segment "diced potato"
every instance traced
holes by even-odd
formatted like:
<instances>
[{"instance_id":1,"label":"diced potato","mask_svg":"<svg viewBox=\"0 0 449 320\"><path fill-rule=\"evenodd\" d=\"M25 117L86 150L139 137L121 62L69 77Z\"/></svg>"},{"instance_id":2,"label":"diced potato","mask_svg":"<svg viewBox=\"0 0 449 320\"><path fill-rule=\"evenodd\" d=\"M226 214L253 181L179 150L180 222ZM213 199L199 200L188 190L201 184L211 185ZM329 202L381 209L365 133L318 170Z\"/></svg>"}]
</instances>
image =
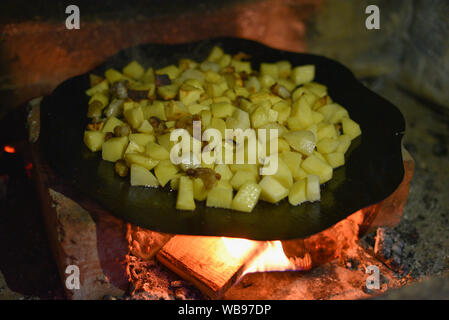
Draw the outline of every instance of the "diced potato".
<instances>
[{"instance_id":1,"label":"diced potato","mask_svg":"<svg viewBox=\"0 0 449 320\"><path fill-rule=\"evenodd\" d=\"M322 184L328 181L332 178L333 172L332 167L323 160L316 156L317 155L312 155L307 158L302 162L301 166L307 173L318 176L320 184Z\"/></svg>"},{"instance_id":2,"label":"diced potato","mask_svg":"<svg viewBox=\"0 0 449 320\"><path fill-rule=\"evenodd\" d=\"M247 182L241 187L234 198L232 202L232 209L239 211L246 212L251 212L257 203L261 192L261 187L257 183L251 182Z\"/></svg>"},{"instance_id":3,"label":"diced potato","mask_svg":"<svg viewBox=\"0 0 449 320\"><path fill-rule=\"evenodd\" d=\"M128 144L128 137L113 137L115 138L111 138L103 143L102 148L102 159L108 161L115 162L118 160L122 159L125 151Z\"/></svg>"},{"instance_id":4,"label":"diced potato","mask_svg":"<svg viewBox=\"0 0 449 320\"><path fill-rule=\"evenodd\" d=\"M257 175L259 172L257 164L250 164L244 163L246 164L229 164L229 167L231 171L235 173L240 170L248 171L252 172Z\"/></svg>"},{"instance_id":5,"label":"diced potato","mask_svg":"<svg viewBox=\"0 0 449 320\"><path fill-rule=\"evenodd\" d=\"M274 110L278 112L278 114L277 121L281 124L285 124L290 116L291 112L291 108L287 102L283 101L277 103L271 108Z\"/></svg>"},{"instance_id":6,"label":"diced potato","mask_svg":"<svg viewBox=\"0 0 449 320\"><path fill-rule=\"evenodd\" d=\"M209 106L205 106L201 104L195 103L188 105L187 108L188 112L193 115L198 114L202 114L200 113L204 110L208 110L210 109Z\"/></svg>"},{"instance_id":7,"label":"diced potato","mask_svg":"<svg viewBox=\"0 0 449 320\"><path fill-rule=\"evenodd\" d=\"M146 156L141 154L125 154L125 161L130 168L132 164L135 164L145 168L149 170L153 169L159 162L159 161Z\"/></svg>"},{"instance_id":8,"label":"diced potato","mask_svg":"<svg viewBox=\"0 0 449 320\"><path fill-rule=\"evenodd\" d=\"M304 86L314 94L319 97L323 97L327 95L327 87L324 85L315 82L311 82L304 85Z\"/></svg>"},{"instance_id":9,"label":"diced potato","mask_svg":"<svg viewBox=\"0 0 449 320\"><path fill-rule=\"evenodd\" d=\"M222 47L214 46L211 51L207 59L207 61L211 61L215 62L219 60L224 54Z\"/></svg>"},{"instance_id":10,"label":"diced potato","mask_svg":"<svg viewBox=\"0 0 449 320\"><path fill-rule=\"evenodd\" d=\"M216 184L208 193L206 202L206 206L210 207L223 208L230 209L232 205L233 195L233 190L231 185L226 181L219 180Z\"/></svg>"},{"instance_id":11,"label":"diced potato","mask_svg":"<svg viewBox=\"0 0 449 320\"><path fill-rule=\"evenodd\" d=\"M143 76L142 77L142 81L145 83L155 83L155 76L154 69L150 67L145 71L145 72Z\"/></svg>"},{"instance_id":12,"label":"diced potato","mask_svg":"<svg viewBox=\"0 0 449 320\"><path fill-rule=\"evenodd\" d=\"M261 85L262 88L270 88L274 85L276 84L276 80L272 76L265 74L267 75L263 75L259 76L259 81Z\"/></svg>"},{"instance_id":13,"label":"diced potato","mask_svg":"<svg viewBox=\"0 0 449 320\"><path fill-rule=\"evenodd\" d=\"M141 166L134 164L132 164L130 168L130 176L131 186L137 186L154 187L158 187L159 185L158 181L154 175L147 169Z\"/></svg>"},{"instance_id":14,"label":"diced potato","mask_svg":"<svg viewBox=\"0 0 449 320\"><path fill-rule=\"evenodd\" d=\"M272 203L276 203L288 196L289 190L286 188L278 181L272 176L264 176L264 178L260 181L259 185L261 188L261 192L260 199Z\"/></svg>"},{"instance_id":15,"label":"diced potato","mask_svg":"<svg viewBox=\"0 0 449 320\"><path fill-rule=\"evenodd\" d=\"M290 170L293 177L296 176L297 173L300 168L300 167L302 160L302 156L300 153L292 151L288 151L286 152L282 152L280 155L281 159L283 160Z\"/></svg>"},{"instance_id":16,"label":"diced potato","mask_svg":"<svg viewBox=\"0 0 449 320\"><path fill-rule=\"evenodd\" d=\"M139 145L145 147L149 142L153 142L155 141L155 137L153 135L145 133L133 133L129 135L129 140L134 142Z\"/></svg>"},{"instance_id":17,"label":"diced potato","mask_svg":"<svg viewBox=\"0 0 449 320\"><path fill-rule=\"evenodd\" d=\"M102 149L102 145L104 142L105 138L105 134L104 132L96 131L85 131L84 133L84 137L83 139L86 146L93 152L94 152L98 151Z\"/></svg>"},{"instance_id":18,"label":"diced potato","mask_svg":"<svg viewBox=\"0 0 449 320\"><path fill-rule=\"evenodd\" d=\"M166 74L172 80L174 80L176 78L177 78L181 71L180 70L177 66L173 65L169 65L169 66L156 70L155 72L157 75L161 75Z\"/></svg>"},{"instance_id":19,"label":"diced potato","mask_svg":"<svg viewBox=\"0 0 449 320\"><path fill-rule=\"evenodd\" d=\"M316 146L319 153L320 152L322 154L328 154L334 152L340 144L338 139L332 138L324 138L318 142Z\"/></svg>"},{"instance_id":20,"label":"diced potato","mask_svg":"<svg viewBox=\"0 0 449 320\"><path fill-rule=\"evenodd\" d=\"M253 172L249 171L241 170L237 170L234 175L230 181L231 186L236 190L239 190L241 186L248 182L252 182L257 183L257 174Z\"/></svg>"},{"instance_id":21,"label":"diced potato","mask_svg":"<svg viewBox=\"0 0 449 320\"><path fill-rule=\"evenodd\" d=\"M345 158L343 153L336 152L334 153L325 154L324 156L328 164L334 169L344 165L345 163Z\"/></svg>"},{"instance_id":22,"label":"diced potato","mask_svg":"<svg viewBox=\"0 0 449 320\"><path fill-rule=\"evenodd\" d=\"M201 95L204 91L204 90L195 87L187 84L185 84L180 87L179 92L179 98L182 103L186 106L187 106L198 101Z\"/></svg>"},{"instance_id":23,"label":"diced potato","mask_svg":"<svg viewBox=\"0 0 449 320\"><path fill-rule=\"evenodd\" d=\"M219 131L221 133L222 137L225 137L225 134L226 124L224 120L219 118L213 117L212 118L208 127L209 128L215 129Z\"/></svg>"},{"instance_id":24,"label":"diced potato","mask_svg":"<svg viewBox=\"0 0 449 320\"><path fill-rule=\"evenodd\" d=\"M345 154L349 148L351 144L351 137L343 134L338 137L339 144L336 150L336 152L342 153Z\"/></svg>"},{"instance_id":25,"label":"diced potato","mask_svg":"<svg viewBox=\"0 0 449 320\"><path fill-rule=\"evenodd\" d=\"M289 203L294 206L296 206L306 201L307 201L306 192L306 179L302 179L294 183L290 189L288 197Z\"/></svg>"},{"instance_id":26,"label":"diced potato","mask_svg":"<svg viewBox=\"0 0 449 320\"><path fill-rule=\"evenodd\" d=\"M210 110L203 110L201 113L201 120L202 124L204 127L208 127L210 124L212 118L212 114Z\"/></svg>"},{"instance_id":27,"label":"diced potato","mask_svg":"<svg viewBox=\"0 0 449 320\"><path fill-rule=\"evenodd\" d=\"M125 118L130 125L135 129L139 128L142 124L144 120L144 115L142 110L141 107L137 107L124 111L124 114Z\"/></svg>"},{"instance_id":28,"label":"diced potato","mask_svg":"<svg viewBox=\"0 0 449 320\"><path fill-rule=\"evenodd\" d=\"M179 101L169 101L166 106L166 115L168 120L177 120L189 115L189 113L187 109L183 103Z\"/></svg>"},{"instance_id":29,"label":"diced potato","mask_svg":"<svg viewBox=\"0 0 449 320\"><path fill-rule=\"evenodd\" d=\"M204 185L204 182L199 178L194 178L193 181L194 199L198 201L202 201L206 200L208 192L207 191Z\"/></svg>"},{"instance_id":30,"label":"diced potato","mask_svg":"<svg viewBox=\"0 0 449 320\"><path fill-rule=\"evenodd\" d=\"M166 160L170 158L170 154L165 148L158 144L154 142L149 142L146 146L146 154L150 157L156 160Z\"/></svg>"},{"instance_id":31,"label":"diced potato","mask_svg":"<svg viewBox=\"0 0 449 320\"><path fill-rule=\"evenodd\" d=\"M304 66L300 66L293 68L292 72L291 73L291 80L297 85L299 85L307 83L313 81L315 77L315 66L313 65L306 65Z\"/></svg>"},{"instance_id":32,"label":"diced potato","mask_svg":"<svg viewBox=\"0 0 449 320\"><path fill-rule=\"evenodd\" d=\"M132 141L130 141L125 151L125 154L132 153L141 153L145 151L145 147L138 144Z\"/></svg>"},{"instance_id":33,"label":"diced potato","mask_svg":"<svg viewBox=\"0 0 449 320\"><path fill-rule=\"evenodd\" d=\"M327 124L318 129L317 134L317 140L319 141L326 138L337 138L337 133L334 125L332 124Z\"/></svg>"},{"instance_id":34,"label":"diced potato","mask_svg":"<svg viewBox=\"0 0 449 320\"><path fill-rule=\"evenodd\" d=\"M279 76L279 69L277 64L273 63L261 63L260 66L260 74L263 75L268 75L275 79L277 79Z\"/></svg>"},{"instance_id":35,"label":"diced potato","mask_svg":"<svg viewBox=\"0 0 449 320\"><path fill-rule=\"evenodd\" d=\"M330 123L334 124L340 122L343 118L347 118L348 117L348 113L346 109L339 105L335 103L331 104L329 104L324 106L317 110L324 116L324 120Z\"/></svg>"},{"instance_id":36,"label":"diced potato","mask_svg":"<svg viewBox=\"0 0 449 320\"><path fill-rule=\"evenodd\" d=\"M276 172L273 176L278 181L286 188L289 189L293 183L293 179L292 174L289 168L285 162L283 161L281 157L278 157L278 167ZM277 156L279 155L274 155Z\"/></svg>"},{"instance_id":37,"label":"diced potato","mask_svg":"<svg viewBox=\"0 0 449 320\"><path fill-rule=\"evenodd\" d=\"M215 167L214 171L219 174L220 174L221 178L221 180L229 180L233 177L233 173L232 172L226 164L219 164Z\"/></svg>"},{"instance_id":38,"label":"diced potato","mask_svg":"<svg viewBox=\"0 0 449 320\"><path fill-rule=\"evenodd\" d=\"M117 70L112 68L105 71L105 77L109 83L110 84L112 84L118 81L120 81L126 79L126 77L121 73Z\"/></svg>"},{"instance_id":39,"label":"diced potato","mask_svg":"<svg viewBox=\"0 0 449 320\"><path fill-rule=\"evenodd\" d=\"M143 75L145 73L145 69L136 61L132 61L126 66L122 69L123 74L129 77L136 79L140 79Z\"/></svg>"},{"instance_id":40,"label":"diced potato","mask_svg":"<svg viewBox=\"0 0 449 320\"><path fill-rule=\"evenodd\" d=\"M287 78L289 77L291 73L292 67L291 63L289 61L283 60L284 61L280 61L276 62L279 72L278 75L281 78Z\"/></svg>"},{"instance_id":41,"label":"diced potato","mask_svg":"<svg viewBox=\"0 0 449 320\"><path fill-rule=\"evenodd\" d=\"M308 131L303 131L291 131L285 134L284 134L283 138L288 142L293 149L300 152L305 155L310 155L314 152L316 142L315 137L312 132Z\"/></svg>"},{"instance_id":42,"label":"diced potato","mask_svg":"<svg viewBox=\"0 0 449 320\"><path fill-rule=\"evenodd\" d=\"M205 88L207 93L210 97L218 97L222 95L228 88L227 82L223 80L224 81L222 81L218 83L208 83Z\"/></svg>"},{"instance_id":43,"label":"diced potato","mask_svg":"<svg viewBox=\"0 0 449 320\"><path fill-rule=\"evenodd\" d=\"M137 130L137 131L141 133L145 133L150 134L154 132L154 128L153 127L149 122L148 120L144 120L140 126Z\"/></svg>"},{"instance_id":44,"label":"diced potato","mask_svg":"<svg viewBox=\"0 0 449 320\"><path fill-rule=\"evenodd\" d=\"M157 92L160 97L164 100L171 100L175 98L178 93L178 85L174 84L169 84L171 85L166 85L157 87Z\"/></svg>"},{"instance_id":45,"label":"diced potato","mask_svg":"<svg viewBox=\"0 0 449 320\"><path fill-rule=\"evenodd\" d=\"M307 178L308 174L305 170L300 167L297 171L295 175L293 176L295 181L297 181Z\"/></svg>"},{"instance_id":46,"label":"diced potato","mask_svg":"<svg viewBox=\"0 0 449 320\"><path fill-rule=\"evenodd\" d=\"M244 130L250 128L251 124L250 123L250 118L248 113L238 108L235 108L232 117L228 117L226 120L226 127L230 129L240 129Z\"/></svg>"},{"instance_id":47,"label":"diced potato","mask_svg":"<svg viewBox=\"0 0 449 320\"><path fill-rule=\"evenodd\" d=\"M97 93L103 93L108 91L109 89L109 85L107 80L106 79L104 80L92 87L85 91L88 96L92 96Z\"/></svg>"},{"instance_id":48,"label":"diced potato","mask_svg":"<svg viewBox=\"0 0 449 320\"><path fill-rule=\"evenodd\" d=\"M360 134L361 136L361 131L360 127L356 122L349 118L343 118L342 121L343 132L346 136L347 135L353 140L359 136Z\"/></svg>"},{"instance_id":49,"label":"diced potato","mask_svg":"<svg viewBox=\"0 0 449 320\"><path fill-rule=\"evenodd\" d=\"M312 202L321 200L320 190L320 186L319 177L315 175L309 175L307 178L307 186L306 194L307 200Z\"/></svg>"},{"instance_id":50,"label":"diced potato","mask_svg":"<svg viewBox=\"0 0 449 320\"><path fill-rule=\"evenodd\" d=\"M113 117L108 118L105 123L102 129L102 132L106 133L109 132L113 132L115 127L124 125L124 122L115 117L111 116Z\"/></svg>"},{"instance_id":51,"label":"diced potato","mask_svg":"<svg viewBox=\"0 0 449 320\"><path fill-rule=\"evenodd\" d=\"M260 106L252 113L251 118L251 123L253 128L259 128L269 123L269 115L266 109L262 106Z\"/></svg>"},{"instance_id":52,"label":"diced potato","mask_svg":"<svg viewBox=\"0 0 449 320\"><path fill-rule=\"evenodd\" d=\"M211 108L212 115L217 118L224 118L232 116L233 113L235 108L232 104L225 102L222 102L218 103L214 103L210 106Z\"/></svg>"},{"instance_id":53,"label":"diced potato","mask_svg":"<svg viewBox=\"0 0 449 320\"><path fill-rule=\"evenodd\" d=\"M157 165L154 170L154 172L161 186L165 186L169 181L175 177L178 172L178 170L176 166L169 160L161 160Z\"/></svg>"},{"instance_id":54,"label":"diced potato","mask_svg":"<svg viewBox=\"0 0 449 320\"><path fill-rule=\"evenodd\" d=\"M235 71L238 73L242 72L246 72L248 75L252 73L251 63L247 61L243 61L233 60L231 62L231 66L234 67Z\"/></svg>"},{"instance_id":55,"label":"diced potato","mask_svg":"<svg viewBox=\"0 0 449 320\"><path fill-rule=\"evenodd\" d=\"M145 119L148 119L152 117L156 117L159 119L164 121L167 120L164 102L155 100L152 104L153 105L146 107L148 108L143 108L144 114Z\"/></svg>"},{"instance_id":56,"label":"diced potato","mask_svg":"<svg viewBox=\"0 0 449 320\"><path fill-rule=\"evenodd\" d=\"M186 210L191 211L195 210L196 207L194 199L193 182L189 177L185 176L181 176L179 179L179 183L178 192L177 196L176 209L181 210Z\"/></svg>"}]
</instances>

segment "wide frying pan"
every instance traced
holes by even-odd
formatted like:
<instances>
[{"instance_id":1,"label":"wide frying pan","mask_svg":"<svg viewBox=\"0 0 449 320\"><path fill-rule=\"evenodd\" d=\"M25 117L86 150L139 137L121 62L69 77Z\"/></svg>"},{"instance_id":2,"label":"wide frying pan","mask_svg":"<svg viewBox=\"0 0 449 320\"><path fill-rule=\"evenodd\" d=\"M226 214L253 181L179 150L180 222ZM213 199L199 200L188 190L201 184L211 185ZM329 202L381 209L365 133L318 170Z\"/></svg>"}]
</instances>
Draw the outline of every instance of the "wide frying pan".
<instances>
[{"instance_id":1,"label":"wide frying pan","mask_svg":"<svg viewBox=\"0 0 449 320\"><path fill-rule=\"evenodd\" d=\"M121 51L91 72L101 75L109 67L120 69L135 58L145 66L161 67L177 62L179 58L187 57L199 61L203 60L214 45L219 45L231 54L246 52L252 56L253 67L257 68L260 62L288 60L294 65L316 64L316 80L328 86L330 95L334 100L347 108L352 118L361 125L363 135L354 141L346 157L346 165L336 170L333 179L322 187L321 201L293 207L285 200L276 205L259 202L251 214L205 207L204 203L197 203L197 209L193 212L175 210L176 194L165 190L130 186L128 178L120 178L114 172L112 163L101 161L101 153L92 153L83 145L83 132L88 120L86 116L88 99L84 92L89 86L88 74L75 77L64 82L55 89L52 94L43 100L41 113L42 129L40 140L45 157L55 173L77 190L88 196L113 215L140 226L165 233L238 237L260 240L303 238L326 229L358 210L382 201L396 189L402 180L404 172L401 151L401 142L405 128L404 118L395 106L362 85L347 68L337 62L320 56L294 53L273 49L254 41L232 38L217 38L192 43L172 45L146 44Z\"/></svg>"}]
</instances>

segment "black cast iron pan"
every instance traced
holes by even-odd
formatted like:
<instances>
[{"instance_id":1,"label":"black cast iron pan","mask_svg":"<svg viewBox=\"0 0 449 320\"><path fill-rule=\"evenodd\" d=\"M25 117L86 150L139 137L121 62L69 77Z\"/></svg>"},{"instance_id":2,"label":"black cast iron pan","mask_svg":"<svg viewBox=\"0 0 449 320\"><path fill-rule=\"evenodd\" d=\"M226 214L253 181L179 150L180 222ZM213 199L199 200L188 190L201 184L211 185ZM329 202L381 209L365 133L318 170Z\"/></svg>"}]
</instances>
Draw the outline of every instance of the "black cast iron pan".
<instances>
[{"instance_id":1,"label":"black cast iron pan","mask_svg":"<svg viewBox=\"0 0 449 320\"><path fill-rule=\"evenodd\" d=\"M322 187L322 202L306 203L294 208L285 200L276 205L259 202L251 214L222 209L207 208L203 203L197 203L197 209L193 212L175 210L176 194L164 190L130 186L128 178L120 178L114 172L112 163L101 161L101 153L91 153L83 144L83 132L88 120L86 116L88 101L85 91L89 86L88 74L71 78L57 87L52 94L44 99L41 106L41 133L40 142L46 158L54 172L77 190L87 195L115 216L145 228L166 233L239 237L260 240L269 240L302 238L327 229L358 210L377 203L389 196L402 181L404 172L401 151L401 142L405 129L405 123L402 115L396 107L361 84L346 67L332 60L320 56L287 52L273 49L256 42L232 38L219 38L186 44L172 45L146 44L121 51L91 72L101 75L109 67L120 69L135 58L145 66L161 67L177 62L179 58L187 57L199 61L205 59L213 45L219 45L226 51L232 54L243 52L250 54L253 67L257 68L260 62L288 60L294 65L316 64L316 80L328 86L330 95L334 100L347 108L351 117L361 125L363 135L355 140L347 154L345 166L335 170L333 179Z\"/></svg>"}]
</instances>

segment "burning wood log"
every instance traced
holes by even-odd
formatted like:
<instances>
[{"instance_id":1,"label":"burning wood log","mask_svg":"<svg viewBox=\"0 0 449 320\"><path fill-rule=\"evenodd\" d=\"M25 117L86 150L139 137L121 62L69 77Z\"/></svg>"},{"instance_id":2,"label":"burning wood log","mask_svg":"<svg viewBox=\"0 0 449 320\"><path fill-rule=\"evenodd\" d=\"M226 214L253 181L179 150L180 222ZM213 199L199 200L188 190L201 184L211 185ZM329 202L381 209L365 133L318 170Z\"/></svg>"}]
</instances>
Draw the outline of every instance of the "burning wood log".
<instances>
[{"instance_id":1,"label":"burning wood log","mask_svg":"<svg viewBox=\"0 0 449 320\"><path fill-rule=\"evenodd\" d=\"M158 253L156 258L164 265L185 279L193 283L205 294L214 299L220 298L241 276L249 264L266 246L266 242L251 241L243 239L238 239L214 237L205 237L178 235L169 240Z\"/></svg>"}]
</instances>

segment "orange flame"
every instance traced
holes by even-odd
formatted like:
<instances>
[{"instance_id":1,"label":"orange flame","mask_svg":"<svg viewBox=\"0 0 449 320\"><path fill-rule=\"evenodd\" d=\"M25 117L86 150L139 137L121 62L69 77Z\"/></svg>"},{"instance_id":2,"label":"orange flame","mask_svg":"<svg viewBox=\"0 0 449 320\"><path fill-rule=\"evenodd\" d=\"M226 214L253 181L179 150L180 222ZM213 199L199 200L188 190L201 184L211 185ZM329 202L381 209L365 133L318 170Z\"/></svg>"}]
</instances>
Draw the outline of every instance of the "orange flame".
<instances>
[{"instance_id":1,"label":"orange flame","mask_svg":"<svg viewBox=\"0 0 449 320\"><path fill-rule=\"evenodd\" d=\"M249 273L262 272L285 271L297 271L308 270L309 267L304 268L304 265L298 265L294 259L289 259L284 252L281 241L266 241L262 242L244 239L222 237L223 243L227 250L229 255L236 257L244 256L245 253L259 248L259 252L249 263L241 275L239 280L243 278L243 276ZM308 255L307 259L310 259L310 255ZM306 261L310 262L311 265L311 260Z\"/></svg>"}]
</instances>

